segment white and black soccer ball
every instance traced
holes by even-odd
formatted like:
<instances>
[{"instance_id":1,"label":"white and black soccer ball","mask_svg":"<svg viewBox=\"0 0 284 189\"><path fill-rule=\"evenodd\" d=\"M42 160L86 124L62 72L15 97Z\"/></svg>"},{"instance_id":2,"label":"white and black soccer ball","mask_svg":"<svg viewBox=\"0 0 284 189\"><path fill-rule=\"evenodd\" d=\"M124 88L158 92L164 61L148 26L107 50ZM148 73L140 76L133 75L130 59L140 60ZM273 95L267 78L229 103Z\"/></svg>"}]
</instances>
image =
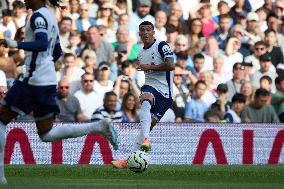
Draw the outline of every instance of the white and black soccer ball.
<instances>
[{"instance_id":1,"label":"white and black soccer ball","mask_svg":"<svg viewBox=\"0 0 284 189\"><path fill-rule=\"evenodd\" d=\"M141 173L147 170L149 163L149 158L147 154L143 151L138 150L133 152L132 152L128 158L128 167L131 171Z\"/></svg>"}]
</instances>

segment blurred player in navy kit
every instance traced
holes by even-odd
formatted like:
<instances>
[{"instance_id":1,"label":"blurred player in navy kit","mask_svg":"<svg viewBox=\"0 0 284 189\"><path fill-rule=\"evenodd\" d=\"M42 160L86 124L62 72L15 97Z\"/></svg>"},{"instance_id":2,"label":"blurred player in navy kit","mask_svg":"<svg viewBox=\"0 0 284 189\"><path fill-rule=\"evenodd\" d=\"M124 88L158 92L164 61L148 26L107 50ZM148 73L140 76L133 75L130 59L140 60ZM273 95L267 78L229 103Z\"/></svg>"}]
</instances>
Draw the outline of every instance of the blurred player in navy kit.
<instances>
[{"instance_id":1,"label":"blurred player in navy kit","mask_svg":"<svg viewBox=\"0 0 284 189\"><path fill-rule=\"evenodd\" d=\"M26 24L25 33L25 42L19 42L6 38L0 41L11 48L16 48L25 50L26 56L24 60L27 70L23 78L16 81L5 97L2 105L0 105L0 184L6 184L7 181L4 175L4 154L6 125L18 115L24 115L33 112L38 133L41 140L45 142L51 142L57 140L68 138L73 138L85 135L91 133L99 133L104 135L111 142L115 149L117 148L115 131L110 120L106 119L95 123L88 122L80 124L65 123L60 126L53 127L53 123L55 119L55 114L59 112L55 101L56 93L56 73L54 63L62 54L61 48L59 42L59 31L57 22L54 15L49 10L46 6L47 0L25 0L25 5L27 9L32 9L33 12ZM59 0L49 0L49 3L54 6L59 6Z\"/></svg>"}]
</instances>

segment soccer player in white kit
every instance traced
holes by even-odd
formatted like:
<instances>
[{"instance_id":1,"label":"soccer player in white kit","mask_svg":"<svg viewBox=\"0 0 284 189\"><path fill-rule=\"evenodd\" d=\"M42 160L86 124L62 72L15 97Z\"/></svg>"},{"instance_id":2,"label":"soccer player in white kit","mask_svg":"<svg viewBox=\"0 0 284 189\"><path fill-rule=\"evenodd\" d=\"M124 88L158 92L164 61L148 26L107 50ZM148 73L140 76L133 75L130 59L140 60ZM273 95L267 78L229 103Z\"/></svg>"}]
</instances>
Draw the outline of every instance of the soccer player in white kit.
<instances>
[{"instance_id":1,"label":"soccer player in white kit","mask_svg":"<svg viewBox=\"0 0 284 189\"><path fill-rule=\"evenodd\" d=\"M137 69L145 72L145 83L141 89L142 93L140 97L141 107L140 117L141 131L138 137L136 145L139 145L140 149L147 152L151 149L151 145L150 141L149 136L150 131L162 117L172 104L173 84L174 56L169 46L165 41L161 41L154 38L154 27L152 23L147 21L143 21L139 26L139 34L144 45L143 49L141 51L138 56L139 65ZM112 165L116 168L122 169L127 167L127 160L115 160L117 161L112 161Z\"/></svg>"},{"instance_id":2,"label":"soccer player in white kit","mask_svg":"<svg viewBox=\"0 0 284 189\"><path fill-rule=\"evenodd\" d=\"M25 49L25 56L24 64L28 68L22 80L17 80L8 92L0 108L0 184L6 184L7 181L4 175L4 154L6 125L18 115L24 115L33 112L39 137L44 142L51 142L57 140L82 136L91 133L98 133L103 135L108 139L115 149L117 149L116 133L113 127L112 123L109 119L105 119L100 122L86 122L79 124L67 123L63 123L59 126L53 128L53 123L55 119L55 115L59 110L55 102L56 92L56 73L54 63L61 55L62 53L59 41L59 35L58 24L54 15L46 6L47 0L25 0L26 9L32 9L33 13L27 22L25 28L26 32L24 42L19 42L9 39L1 40L1 44L12 48ZM59 0L48 0L51 5L55 6L59 6Z\"/></svg>"}]
</instances>

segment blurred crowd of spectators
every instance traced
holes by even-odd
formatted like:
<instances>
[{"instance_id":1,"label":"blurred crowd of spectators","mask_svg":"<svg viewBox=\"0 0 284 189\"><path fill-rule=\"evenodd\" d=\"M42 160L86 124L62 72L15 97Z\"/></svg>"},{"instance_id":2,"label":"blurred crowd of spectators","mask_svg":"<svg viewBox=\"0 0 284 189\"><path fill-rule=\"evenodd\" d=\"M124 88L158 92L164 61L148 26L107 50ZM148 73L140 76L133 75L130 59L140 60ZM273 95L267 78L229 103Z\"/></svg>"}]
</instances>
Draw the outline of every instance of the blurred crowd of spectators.
<instances>
[{"instance_id":1,"label":"blurred crowd of spectators","mask_svg":"<svg viewBox=\"0 0 284 189\"><path fill-rule=\"evenodd\" d=\"M160 121L167 122L229 122L233 123L266 122L284 122L284 62L283 58L284 48L284 0L267 0L261 1L241 0L105 0L62 0L59 8L51 8L57 18L60 32L60 41L64 53L61 59L55 63L58 82L58 92L57 101L61 112L58 116L58 120L67 121L99 120L107 116L117 122L139 122L139 102L140 88L145 82L144 72L136 70L137 56L142 47L138 32L138 25L145 20L152 22L155 27L155 37L168 43L175 54L175 60L173 106ZM31 15L31 11L26 9L22 0L1 0L0 5L0 31L4 36L20 41L24 40L26 19ZM14 80L20 78L25 71L25 66L21 64L26 52L16 49L10 49L0 46L0 100L4 97Z\"/></svg>"}]
</instances>

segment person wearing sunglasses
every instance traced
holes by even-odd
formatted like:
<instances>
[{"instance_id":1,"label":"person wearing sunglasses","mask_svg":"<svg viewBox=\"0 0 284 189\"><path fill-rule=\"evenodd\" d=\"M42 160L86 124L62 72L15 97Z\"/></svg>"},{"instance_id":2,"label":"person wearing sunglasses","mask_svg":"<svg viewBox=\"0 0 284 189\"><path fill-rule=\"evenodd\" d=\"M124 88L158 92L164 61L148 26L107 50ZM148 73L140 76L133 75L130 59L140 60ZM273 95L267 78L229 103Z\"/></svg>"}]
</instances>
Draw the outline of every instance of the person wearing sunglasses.
<instances>
[{"instance_id":1,"label":"person wearing sunglasses","mask_svg":"<svg viewBox=\"0 0 284 189\"><path fill-rule=\"evenodd\" d=\"M70 94L70 85L67 79L63 79L58 82L58 83L56 102L59 108L60 112L57 116L57 119L64 122L65 121L69 121L74 122L87 120L88 119L82 112L82 110L78 99L74 96Z\"/></svg>"}]
</instances>

